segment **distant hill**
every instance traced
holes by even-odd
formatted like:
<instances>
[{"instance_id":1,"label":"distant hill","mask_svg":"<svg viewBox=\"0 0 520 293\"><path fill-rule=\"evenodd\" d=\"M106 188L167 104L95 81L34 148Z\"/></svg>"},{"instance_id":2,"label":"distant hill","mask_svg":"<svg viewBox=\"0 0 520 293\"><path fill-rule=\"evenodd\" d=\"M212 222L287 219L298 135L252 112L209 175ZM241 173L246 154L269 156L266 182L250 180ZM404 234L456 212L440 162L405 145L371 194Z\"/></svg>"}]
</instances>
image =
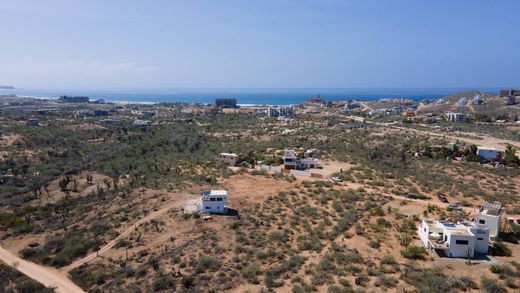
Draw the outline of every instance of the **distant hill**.
<instances>
[{"instance_id":1,"label":"distant hill","mask_svg":"<svg viewBox=\"0 0 520 293\"><path fill-rule=\"evenodd\" d=\"M16 88L14 86L10 86L0 85L0 89L6 89L13 90Z\"/></svg>"},{"instance_id":2,"label":"distant hill","mask_svg":"<svg viewBox=\"0 0 520 293\"><path fill-rule=\"evenodd\" d=\"M446 96L438 100L443 102L439 103L431 100L429 104L422 104L419 109L428 112L433 112L437 113L450 111L466 113L475 113L492 115L509 114L520 114L520 104L509 106L505 106L505 98L493 93L477 91L466 91L447 96ZM481 104L474 104L473 100L476 95L480 95L481 100ZM459 102L462 98L466 98L467 102L463 105L459 104Z\"/></svg>"}]
</instances>

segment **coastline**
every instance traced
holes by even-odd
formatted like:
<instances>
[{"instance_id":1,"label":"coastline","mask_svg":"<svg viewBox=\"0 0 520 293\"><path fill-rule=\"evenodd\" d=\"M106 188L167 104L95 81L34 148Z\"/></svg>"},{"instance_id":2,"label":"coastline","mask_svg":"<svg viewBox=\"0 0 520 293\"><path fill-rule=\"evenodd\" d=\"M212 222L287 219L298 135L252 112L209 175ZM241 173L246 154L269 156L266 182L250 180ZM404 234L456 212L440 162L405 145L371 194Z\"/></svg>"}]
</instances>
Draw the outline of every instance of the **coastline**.
<instances>
[{"instance_id":1,"label":"coastline","mask_svg":"<svg viewBox=\"0 0 520 293\"><path fill-rule=\"evenodd\" d=\"M248 107L288 106L304 103L310 98L319 95L328 101L336 102L345 101L376 101L384 99L408 99L417 102L429 99L434 100L460 92L470 90L486 92L498 92L499 88L476 88L472 89L464 88L439 89L431 88L393 88L387 89L379 88L367 89L275 89L270 90L244 89L214 90L216 91L192 89L194 90L151 91L105 91L41 90L18 89L11 91L0 91L0 95L7 95L28 98L47 100L56 100L62 95L76 95L87 96L93 101L101 99L109 103L151 105L165 103L204 104L213 104L216 98L236 98L239 106Z\"/></svg>"}]
</instances>

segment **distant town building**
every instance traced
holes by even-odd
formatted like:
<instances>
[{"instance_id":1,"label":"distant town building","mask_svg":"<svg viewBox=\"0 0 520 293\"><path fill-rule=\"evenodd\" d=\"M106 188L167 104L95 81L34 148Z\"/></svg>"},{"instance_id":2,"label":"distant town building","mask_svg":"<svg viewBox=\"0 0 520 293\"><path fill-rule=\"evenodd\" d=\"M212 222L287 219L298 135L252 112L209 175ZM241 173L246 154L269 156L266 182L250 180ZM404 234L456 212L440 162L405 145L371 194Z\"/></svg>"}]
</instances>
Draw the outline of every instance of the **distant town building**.
<instances>
[{"instance_id":1,"label":"distant town building","mask_svg":"<svg viewBox=\"0 0 520 293\"><path fill-rule=\"evenodd\" d=\"M505 104L508 105L512 105L516 104L516 97L519 96L520 96L520 89L502 89L500 92L500 97L505 97L506 99Z\"/></svg>"},{"instance_id":2,"label":"distant town building","mask_svg":"<svg viewBox=\"0 0 520 293\"><path fill-rule=\"evenodd\" d=\"M133 123L133 125L138 126L146 126L151 125L152 122L149 120L135 120Z\"/></svg>"},{"instance_id":3,"label":"distant town building","mask_svg":"<svg viewBox=\"0 0 520 293\"><path fill-rule=\"evenodd\" d=\"M449 257L462 258L472 258L477 254L487 254L489 247L489 230L486 226L473 223L451 223L443 221L437 221L429 219L422 219L419 229L419 235L422 242L426 248Z\"/></svg>"},{"instance_id":4,"label":"distant town building","mask_svg":"<svg viewBox=\"0 0 520 293\"><path fill-rule=\"evenodd\" d=\"M345 130L362 129L366 129L371 126L370 125L366 123L356 122L353 122L349 123L339 123L334 127L337 128L343 129Z\"/></svg>"},{"instance_id":5,"label":"distant town building","mask_svg":"<svg viewBox=\"0 0 520 293\"><path fill-rule=\"evenodd\" d=\"M120 120L112 119L103 119L99 121L101 122L99 123L110 125L120 125L121 123L121 121Z\"/></svg>"},{"instance_id":6,"label":"distant town building","mask_svg":"<svg viewBox=\"0 0 520 293\"><path fill-rule=\"evenodd\" d=\"M109 114L110 113L106 110L102 110L98 109L99 110L94 110L94 116L108 116Z\"/></svg>"},{"instance_id":7,"label":"distant town building","mask_svg":"<svg viewBox=\"0 0 520 293\"><path fill-rule=\"evenodd\" d=\"M40 121L37 119L30 119L26 121L26 125L29 126L33 127L34 126L38 126L40 125Z\"/></svg>"},{"instance_id":8,"label":"distant town building","mask_svg":"<svg viewBox=\"0 0 520 293\"><path fill-rule=\"evenodd\" d=\"M231 153L219 153L219 154L215 156L215 161L218 162L227 164L231 166L235 166L238 162L239 161L239 157L237 154Z\"/></svg>"},{"instance_id":9,"label":"distant town building","mask_svg":"<svg viewBox=\"0 0 520 293\"><path fill-rule=\"evenodd\" d=\"M316 96L312 98L309 98L307 102L311 104L317 104L324 105L326 102L326 100L322 97L319 95Z\"/></svg>"},{"instance_id":10,"label":"distant town building","mask_svg":"<svg viewBox=\"0 0 520 293\"><path fill-rule=\"evenodd\" d=\"M284 162L284 168L288 170L293 169L299 170L303 170L315 168L319 168L320 165L318 160L314 158L300 158L296 155L296 151L292 149L285 149L282 157Z\"/></svg>"},{"instance_id":11,"label":"distant town building","mask_svg":"<svg viewBox=\"0 0 520 293\"><path fill-rule=\"evenodd\" d=\"M479 105L483 103L483 101L480 95L478 94L476 95L475 95L472 101L473 105Z\"/></svg>"},{"instance_id":12,"label":"distant town building","mask_svg":"<svg viewBox=\"0 0 520 293\"><path fill-rule=\"evenodd\" d=\"M71 103L88 103L89 101L89 97L83 96L62 96L58 99L62 102Z\"/></svg>"},{"instance_id":13,"label":"distant town building","mask_svg":"<svg viewBox=\"0 0 520 293\"><path fill-rule=\"evenodd\" d=\"M500 232L501 219L502 211L502 205L488 202L483 202L480 206L477 212L476 221L478 224L486 226L489 230L489 237L497 237Z\"/></svg>"},{"instance_id":14,"label":"distant town building","mask_svg":"<svg viewBox=\"0 0 520 293\"><path fill-rule=\"evenodd\" d=\"M267 112L267 116L271 118L284 117L293 117L294 115L294 111L293 107L289 106L290 107L268 107Z\"/></svg>"},{"instance_id":15,"label":"distant town building","mask_svg":"<svg viewBox=\"0 0 520 293\"><path fill-rule=\"evenodd\" d=\"M215 106L218 108L238 108L237 104L237 100L233 98L225 98L223 99L216 99L215 102Z\"/></svg>"},{"instance_id":16,"label":"distant town building","mask_svg":"<svg viewBox=\"0 0 520 293\"><path fill-rule=\"evenodd\" d=\"M497 159L498 157L498 150L495 148L489 147L479 146L478 145L476 154L482 158L488 161L492 161Z\"/></svg>"},{"instance_id":17,"label":"distant town building","mask_svg":"<svg viewBox=\"0 0 520 293\"><path fill-rule=\"evenodd\" d=\"M465 107L468 101L469 100L465 97L463 97L459 99L457 103L459 107Z\"/></svg>"},{"instance_id":18,"label":"distant town building","mask_svg":"<svg viewBox=\"0 0 520 293\"><path fill-rule=\"evenodd\" d=\"M361 107L361 105L356 103L349 103L345 105L344 106L344 110L351 110L356 109Z\"/></svg>"},{"instance_id":19,"label":"distant town building","mask_svg":"<svg viewBox=\"0 0 520 293\"><path fill-rule=\"evenodd\" d=\"M463 121L467 119L467 115L463 113L455 112L449 112L444 115L446 115L446 119L451 122Z\"/></svg>"},{"instance_id":20,"label":"distant town building","mask_svg":"<svg viewBox=\"0 0 520 293\"><path fill-rule=\"evenodd\" d=\"M212 190L210 191L206 191L201 193L201 195L198 206L198 210L201 212L212 213L222 214L227 212L227 204L228 200L227 195L227 190Z\"/></svg>"}]
</instances>

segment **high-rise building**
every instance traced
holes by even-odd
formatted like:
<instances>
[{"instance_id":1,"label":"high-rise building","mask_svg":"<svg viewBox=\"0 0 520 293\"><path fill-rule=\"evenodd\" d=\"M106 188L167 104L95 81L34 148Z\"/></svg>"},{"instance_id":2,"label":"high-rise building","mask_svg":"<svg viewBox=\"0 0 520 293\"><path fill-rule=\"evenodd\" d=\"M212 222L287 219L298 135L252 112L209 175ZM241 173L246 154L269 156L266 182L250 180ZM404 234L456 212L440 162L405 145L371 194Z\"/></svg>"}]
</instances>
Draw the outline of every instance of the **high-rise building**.
<instances>
[{"instance_id":1,"label":"high-rise building","mask_svg":"<svg viewBox=\"0 0 520 293\"><path fill-rule=\"evenodd\" d=\"M215 100L215 106L218 108L238 108L237 104L237 100L233 98L220 98Z\"/></svg>"}]
</instances>

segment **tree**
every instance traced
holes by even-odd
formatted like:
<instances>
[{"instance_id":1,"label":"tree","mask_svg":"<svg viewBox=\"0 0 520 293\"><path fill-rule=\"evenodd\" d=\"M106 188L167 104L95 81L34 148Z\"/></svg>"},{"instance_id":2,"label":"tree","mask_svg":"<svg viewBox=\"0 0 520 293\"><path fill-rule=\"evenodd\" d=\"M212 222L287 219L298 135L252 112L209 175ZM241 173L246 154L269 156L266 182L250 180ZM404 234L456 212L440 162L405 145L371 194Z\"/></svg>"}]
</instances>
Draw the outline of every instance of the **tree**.
<instances>
[{"instance_id":1,"label":"tree","mask_svg":"<svg viewBox=\"0 0 520 293\"><path fill-rule=\"evenodd\" d=\"M511 145L507 145L506 149L504 153L503 160L504 164L508 166L518 166L519 162L519 158L515 155L516 151Z\"/></svg>"}]
</instances>

